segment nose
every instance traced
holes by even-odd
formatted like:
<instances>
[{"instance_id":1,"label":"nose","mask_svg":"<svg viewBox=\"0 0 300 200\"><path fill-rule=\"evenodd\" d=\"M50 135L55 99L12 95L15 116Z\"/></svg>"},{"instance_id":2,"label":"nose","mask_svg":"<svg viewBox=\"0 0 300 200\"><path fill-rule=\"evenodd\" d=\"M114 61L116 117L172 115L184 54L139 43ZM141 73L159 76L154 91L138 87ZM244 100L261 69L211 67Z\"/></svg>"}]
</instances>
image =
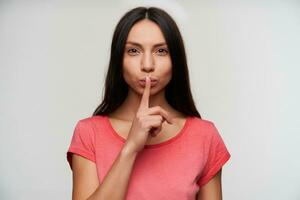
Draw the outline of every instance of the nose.
<instances>
[{"instance_id":1,"label":"nose","mask_svg":"<svg viewBox=\"0 0 300 200\"><path fill-rule=\"evenodd\" d=\"M143 57L141 61L141 65L142 71L149 72L149 71L153 71L154 69L154 62L153 55L151 53L145 52L143 55Z\"/></svg>"}]
</instances>

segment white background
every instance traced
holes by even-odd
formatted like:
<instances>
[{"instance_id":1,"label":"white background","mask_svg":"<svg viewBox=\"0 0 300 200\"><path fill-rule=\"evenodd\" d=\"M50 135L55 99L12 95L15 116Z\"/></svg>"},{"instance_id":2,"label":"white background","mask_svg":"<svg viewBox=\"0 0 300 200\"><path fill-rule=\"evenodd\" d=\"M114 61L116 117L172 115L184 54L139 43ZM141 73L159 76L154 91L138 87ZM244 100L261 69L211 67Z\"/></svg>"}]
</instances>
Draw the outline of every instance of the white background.
<instances>
[{"instance_id":1,"label":"white background","mask_svg":"<svg viewBox=\"0 0 300 200\"><path fill-rule=\"evenodd\" d=\"M198 109L203 118L213 121L221 134L232 156L223 168L222 184L224 200L300 200L300 194L300 146L299 71L300 63L300 1L215 1L164 1L150 4L140 1L49 1L1 1L0 6L0 155L0 199L8 200L31 199L71 199L72 174L66 159L66 152L69 145L75 124L78 120L90 116L101 101L105 74L108 65L111 40L114 28L121 16L127 11L137 5L152 5L159 6L169 12L177 22L185 42L193 95Z\"/></svg>"}]
</instances>

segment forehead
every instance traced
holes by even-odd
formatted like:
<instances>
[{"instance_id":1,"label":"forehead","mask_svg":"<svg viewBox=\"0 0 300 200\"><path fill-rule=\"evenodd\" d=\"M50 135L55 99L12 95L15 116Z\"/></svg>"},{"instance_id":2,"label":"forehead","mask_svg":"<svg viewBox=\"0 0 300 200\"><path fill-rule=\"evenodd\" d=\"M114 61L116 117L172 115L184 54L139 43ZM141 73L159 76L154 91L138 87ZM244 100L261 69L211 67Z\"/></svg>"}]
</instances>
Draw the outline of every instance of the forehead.
<instances>
[{"instance_id":1,"label":"forehead","mask_svg":"<svg viewBox=\"0 0 300 200\"><path fill-rule=\"evenodd\" d=\"M131 29L128 36L127 41L132 41L145 45L151 45L153 44L165 42L165 40L163 34L158 25L150 20L146 19L145 19L136 23Z\"/></svg>"}]
</instances>

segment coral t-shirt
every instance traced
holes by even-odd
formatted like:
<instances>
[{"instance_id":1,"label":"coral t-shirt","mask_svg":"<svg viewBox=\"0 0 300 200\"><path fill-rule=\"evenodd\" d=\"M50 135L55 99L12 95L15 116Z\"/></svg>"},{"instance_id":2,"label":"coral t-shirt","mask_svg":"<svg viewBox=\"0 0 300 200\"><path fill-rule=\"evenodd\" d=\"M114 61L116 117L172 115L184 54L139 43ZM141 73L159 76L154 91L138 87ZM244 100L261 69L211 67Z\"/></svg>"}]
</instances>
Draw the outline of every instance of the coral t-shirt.
<instances>
[{"instance_id":1,"label":"coral t-shirt","mask_svg":"<svg viewBox=\"0 0 300 200\"><path fill-rule=\"evenodd\" d=\"M192 116L189 116L186 120L183 127L177 135L170 139L161 143L146 145L142 151L138 153L128 185L126 200L190 200L194 200L198 192L200 187L207 183L221 168L229 159L231 155L227 149L223 140L213 122ZM123 146L126 140L117 133L112 126L107 116L102 116L98 115L82 119L77 122L69 148L67 152L67 160L72 170L71 154L75 153L88 159L96 164L98 178L100 184L108 172Z\"/></svg>"}]
</instances>

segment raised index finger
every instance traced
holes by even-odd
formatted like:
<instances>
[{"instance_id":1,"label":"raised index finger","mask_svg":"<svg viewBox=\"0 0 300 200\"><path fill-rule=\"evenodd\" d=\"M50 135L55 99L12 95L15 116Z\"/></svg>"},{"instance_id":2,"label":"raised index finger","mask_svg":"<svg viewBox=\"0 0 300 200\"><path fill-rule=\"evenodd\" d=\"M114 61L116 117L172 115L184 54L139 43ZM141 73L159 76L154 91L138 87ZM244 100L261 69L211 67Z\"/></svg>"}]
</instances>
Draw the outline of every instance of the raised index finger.
<instances>
[{"instance_id":1,"label":"raised index finger","mask_svg":"<svg viewBox=\"0 0 300 200\"><path fill-rule=\"evenodd\" d=\"M146 75L145 86L142 98L141 97L140 108L144 109L142 108L148 108L149 106L150 87L151 88L150 78L147 76Z\"/></svg>"}]
</instances>

